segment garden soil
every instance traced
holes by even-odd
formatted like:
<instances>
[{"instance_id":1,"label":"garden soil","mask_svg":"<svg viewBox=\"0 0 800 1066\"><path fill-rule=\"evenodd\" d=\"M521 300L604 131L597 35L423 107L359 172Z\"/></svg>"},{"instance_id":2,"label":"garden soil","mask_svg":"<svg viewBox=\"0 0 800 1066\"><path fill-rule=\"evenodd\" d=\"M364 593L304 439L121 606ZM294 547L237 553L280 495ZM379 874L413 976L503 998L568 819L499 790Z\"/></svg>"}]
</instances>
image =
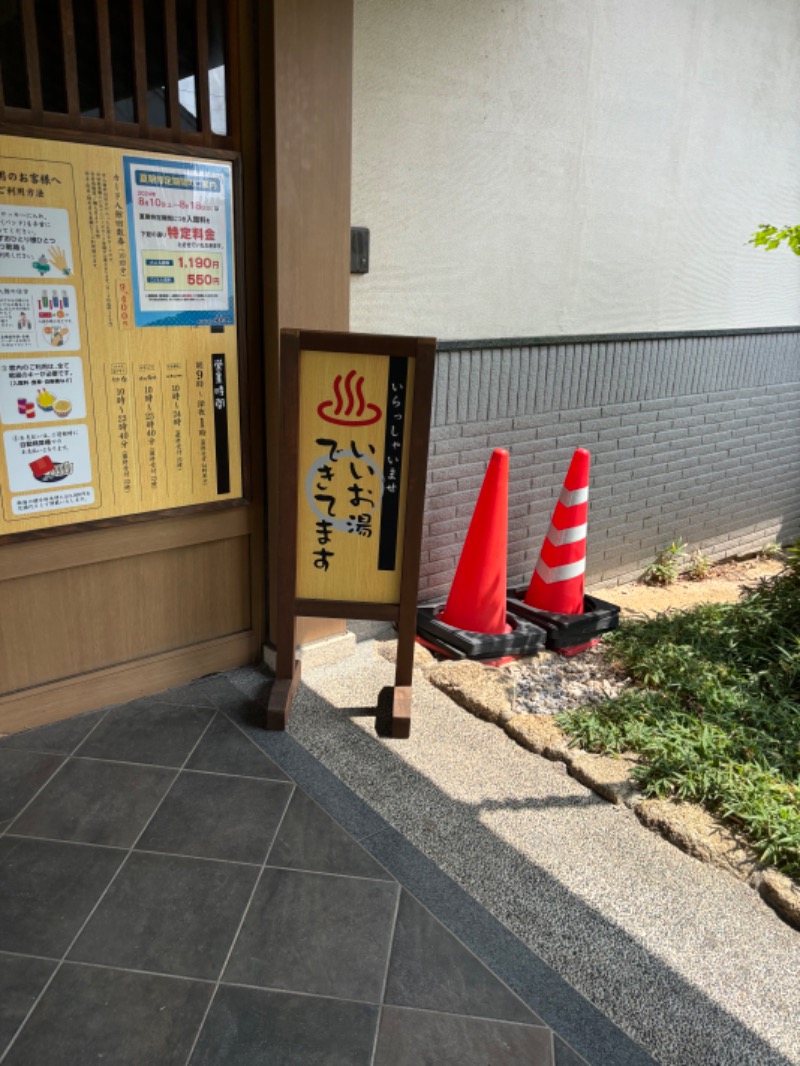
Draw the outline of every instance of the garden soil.
<instances>
[{"instance_id":1,"label":"garden soil","mask_svg":"<svg viewBox=\"0 0 800 1066\"><path fill-rule=\"evenodd\" d=\"M651 586L638 582L597 591L604 600L621 606L623 617L652 617L661 612L689 608L702 603L720 603L737 601L745 590L753 589L761 580L775 576L782 568L782 563L777 559L753 558L752 559L727 561L712 568L707 577L695 581L683 576L669 586Z\"/></svg>"}]
</instances>

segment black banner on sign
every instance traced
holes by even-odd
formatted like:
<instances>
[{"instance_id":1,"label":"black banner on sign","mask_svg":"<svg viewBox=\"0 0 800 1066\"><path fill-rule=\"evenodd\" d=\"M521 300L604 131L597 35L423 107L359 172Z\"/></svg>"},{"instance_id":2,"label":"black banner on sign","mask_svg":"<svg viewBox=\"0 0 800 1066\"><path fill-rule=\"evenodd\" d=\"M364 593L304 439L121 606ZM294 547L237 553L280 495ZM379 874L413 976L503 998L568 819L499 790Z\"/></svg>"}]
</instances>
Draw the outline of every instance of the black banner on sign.
<instances>
[{"instance_id":1,"label":"black banner on sign","mask_svg":"<svg viewBox=\"0 0 800 1066\"><path fill-rule=\"evenodd\" d=\"M230 467L225 361L225 354L213 354L212 359L215 445L217 480L217 494L226 494L230 492Z\"/></svg>"},{"instance_id":2,"label":"black banner on sign","mask_svg":"<svg viewBox=\"0 0 800 1066\"><path fill-rule=\"evenodd\" d=\"M407 359L391 356L389 362L389 372L387 390L385 443L383 477L384 483L381 512L378 560L378 571L396 570L400 493L402 471L404 430L406 409Z\"/></svg>"}]
</instances>

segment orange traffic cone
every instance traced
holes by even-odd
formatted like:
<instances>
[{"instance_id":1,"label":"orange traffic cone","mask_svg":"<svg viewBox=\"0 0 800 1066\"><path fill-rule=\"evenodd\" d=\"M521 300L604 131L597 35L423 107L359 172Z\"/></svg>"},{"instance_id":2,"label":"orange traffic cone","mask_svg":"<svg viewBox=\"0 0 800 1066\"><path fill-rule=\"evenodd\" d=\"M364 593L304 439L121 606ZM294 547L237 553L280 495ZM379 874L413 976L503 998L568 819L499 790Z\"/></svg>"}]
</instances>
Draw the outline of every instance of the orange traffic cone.
<instances>
[{"instance_id":1,"label":"orange traffic cone","mask_svg":"<svg viewBox=\"0 0 800 1066\"><path fill-rule=\"evenodd\" d=\"M575 451L530 583L524 599L531 607L553 613L568 614L584 614L584 576L586 564L586 547L590 454L588 450L580 448ZM597 642L591 641L563 651L564 655L573 655Z\"/></svg>"},{"instance_id":2,"label":"orange traffic cone","mask_svg":"<svg viewBox=\"0 0 800 1066\"><path fill-rule=\"evenodd\" d=\"M454 628L488 634L510 633L512 627L506 623L507 539L508 533L508 486L509 452L496 448L491 456L447 600L439 620Z\"/></svg>"}]
</instances>

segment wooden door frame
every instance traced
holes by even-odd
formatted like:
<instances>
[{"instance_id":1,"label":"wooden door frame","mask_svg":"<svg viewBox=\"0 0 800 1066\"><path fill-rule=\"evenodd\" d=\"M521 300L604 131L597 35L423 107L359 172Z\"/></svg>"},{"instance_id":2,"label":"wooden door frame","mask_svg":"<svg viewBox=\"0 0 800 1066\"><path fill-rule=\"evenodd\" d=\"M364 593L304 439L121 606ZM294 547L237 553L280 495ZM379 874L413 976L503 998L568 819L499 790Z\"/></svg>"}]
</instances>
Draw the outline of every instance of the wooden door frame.
<instances>
[{"instance_id":1,"label":"wooden door frame","mask_svg":"<svg viewBox=\"0 0 800 1066\"><path fill-rule=\"evenodd\" d=\"M266 399L267 501L268 578L269 630L274 647L278 626L276 546L281 535L278 489L281 442L279 436L279 341L281 329L349 330L353 40L354 0L273 0L259 7L258 43L262 64L260 70L264 279ZM303 618L297 624L297 642L303 643L346 632L346 623L335 619Z\"/></svg>"},{"instance_id":2,"label":"wooden door frame","mask_svg":"<svg viewBox=\"0 0 800 1066\"><path fill-rule=\"evenodd\" d=\"M11 121L0 120L0 132L10 135L106 144L168 154L236 159L239 210L235 212L237 241L241 250L236 274L240 329L240 365L247 376L241 392L242 446L245 499L101 522L87 523L47 531L47 537L5 538L0 542L0 581L84 566L237 537L248 537L250 566L249 628L132 660L115 662L89 672L0 695L0 733L26 728L170 687L211 671L229 668L259 659L265 634L264 443L264 317L259 312L261 293L261 250L259 238L262 200L259 97L253 90L260 78L257 36L251 31L259 10L258 0L234 0L229 26L229 136L210 145L197 135L180 135L172 143L162 130L146 139L130 137L126 124L96 120L81 121L79 130L66 128L71 116L6 114ZM178 85L174 66L171 80Z\"/></svg>"},{"instance_id":3,"label":"wooden door frame","mask_svg":"<svg viewBox=\"0 0 800 1066\"><path fill-rule=\"evenodd\" d=\"M267 554L272 580L266 580L267 546L278 543L280 517L277 506L277 471L280 460L278 429L278 345L280 328L349 329L349 258L352 92L353 0L232 0L228 60L231 128L221 151L236 149L241 161L241 209L237 212L242 238L242 309L247 309L243 349L251 380L243 401L248 407L249 431L243 446L251 461L250 498L245 505L207 513L148 516L130 525L84 528L49 541L66 554L63 565L85 565L98 555L130 552L137 533L148 531L155 543L178 544L195 522L211 540L232 534L250 536L251 580L251 629L187 648L179 648L0 697L0 731L27 727L158 690L206 673L258 659L267 628L265 602L271 600L270 622L274 628L275 552ZM111 120L81 122L80 129L69 129L69 116L52 118L39 110L26 132L41 138L85 139L89 131L102 142L189 155L210 155L215 147L190 134L177 137L174 110L171 132L148 130L148 139L131 141L131 128ZM41 565L42 541L0 546L4 565L30 570ZM306 619L299 639L344 631L343 622ZM16 115L16 121L0 123L0 131L18 135L25 131ZM177 81L173 62L170 76L173 95ZM265 504L270 532L263 536ZM134 34L134 49L141 48L141 34Z\"/></svg>"}]
</instances>

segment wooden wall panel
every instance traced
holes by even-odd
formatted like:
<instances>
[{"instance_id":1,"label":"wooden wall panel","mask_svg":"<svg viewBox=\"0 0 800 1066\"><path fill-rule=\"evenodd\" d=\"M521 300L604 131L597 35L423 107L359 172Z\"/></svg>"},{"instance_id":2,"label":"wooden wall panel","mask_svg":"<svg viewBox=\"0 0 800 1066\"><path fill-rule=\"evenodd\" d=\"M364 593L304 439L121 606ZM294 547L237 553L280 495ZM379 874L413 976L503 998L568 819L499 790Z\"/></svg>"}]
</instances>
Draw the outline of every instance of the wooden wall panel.
<instances>
[{"instance_id":1,"label":"wooden wall panel","mask_svg":"<svg viewBox=\"0 0 800 1066\"><path fill-rule=\"evenodd\" d=\"M251 623L249 605L250 570L248 537L238 537L33 575L2 583L3 617L14 620L14 626L6 626L0 652L0 695L249 629Z\"/></svg>"},{"instance_id":2,"label":"wooden wall panel","mask_svg":"<svg viewBox=\"0 0 800 1066\"><path fill-rule=\"evenodd\" d=\"M187 514L180 517L152 519L85 530L78 535L62 537L43 537L39 539L2 545L0 552L0 604L2 600L3 582L29 575L131 556L163 551L173 548L234 537L249 536L254 527L254 508L244 506L210 513ZM7 622L0 612L0 641Z\"/></svg>"},{"instance_id":3,"label":"wooden wall panel","mask_svg":"<svg viewBox=\"0 0 800 1066\"><path fill-rule=\"evenodd\" d=\"M274 111L264 109L262 139L266 172L274 171L275 276L276 295L271 332L267 322L267 398L270 414L268 425L270 543L278 543L276 486L279 457L278 364L277 349L279 328L314 329L340 331L349 329L352 103L353 0L273 0L273 26L264 25L261 54L274 54L274 85L261 86L265 95L274 93ZM345 631L345 624L338 620L301 620L297 627L299 642ZM275 560L273 552L270 575L271 631L275 621Z\"/></svg>"},{"instance_id":4,"label":"wooden wall panel","mask_svg":"<svg viewBox=\"0 0 800 1066\"><path fill-rule=\"evenodd\" d=\"M353 0L275 0L275 59L278 276L279 327L343 331L349 328L353 10Z\"/></svg>"},{"instance_id":5,"label":"wooden wall panel","mask_svg":"<svg viewBox=\"0 0 800 1066\"><path fill-rule=\"evenodd\" d=\"M218 39L209 38L208 0L178 6L175 0L162 0L158 3L131 0L127 19L122 5L109 0L62 0L47 4L24 0L21 7L25 70L29 97L25 106L7 106L0 78L0 122L35 125L47 129L110 137L115 135L190 146L237 148L240 118L235 108L228 108L226 135L213 133L207 71L224 60L229 87L235 86L239 71L239 54ZM224 7L227 36L233 39L239 21L253 29L252 0L225 0ZM53 34L60 35L64 65L62 75L44 61L40 50L43 39L52 40ZM179 101L179 82L188 77L196 77L197 97L196 116ZM153 91L163 86L167 96L160 118L152 100ZM13 26L17 4L10 0L2 5L3 21ZM154 47L153 29L163 43ZM187 39L194 39L194 51L186 48ZM84 44L79 58L76 38ZM53 23L53 6L59 11ZM124 105L133 100L133 109Z\"/></svg>"},{"instance_id":6,"label":"wooden wall panel","mask_svg":"<svg viewBox=\"0 0 800 1066\"><path fill-rule=\"evenodd\" d=\"M46 685L42 685L0 698L0 735L12 733L57 721L66 717L162 691L216 671L228 670L252 659L254 652L253 633L244 632L157 655Z\"/></svg>"}]
</instances>

